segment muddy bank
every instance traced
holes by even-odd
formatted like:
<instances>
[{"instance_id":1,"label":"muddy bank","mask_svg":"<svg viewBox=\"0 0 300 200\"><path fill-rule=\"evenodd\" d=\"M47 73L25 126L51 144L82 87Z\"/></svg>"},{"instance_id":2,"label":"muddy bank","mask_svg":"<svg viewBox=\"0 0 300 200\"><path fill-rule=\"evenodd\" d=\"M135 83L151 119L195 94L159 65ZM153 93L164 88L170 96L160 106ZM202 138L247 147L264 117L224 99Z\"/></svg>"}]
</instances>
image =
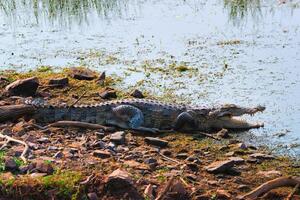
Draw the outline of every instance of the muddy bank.
<instances>
[{"instance_id":1,"label":"muddy bank","mask_svg":"<svg viewBox=\"0 0 300 200\"><path fill-rule=\"evenodd\" d=\"M37 124L29 118L23 118L1 123L0 128L3 136L1 142L0 161L1 178L0 191L2 199L140 199L236 199L250 192L260 185L276 178L296 177L300 175L300 162L292 158L272 154L267 147L255 147L243 141L235 139L235 133L223 131L211 134L218 140L197 134L169 133L154 135L126 130L106 131L99 129L92 130L83 128L53 127L44 128L45 124ZM52 103L65 103L71 105L75 103L94 103L119 98L154 98L145 91L121 90L114 86L117 80L109 76L84 69L65 69L59 72L54 72L47 68L40 68L39 70L26 73L19 73L6 71L1 73L1 106L21 103L23 96L30 96L43 98ZM295 183L288 187L281 187L262 194L262 199L284 199L292 193ZM26 143L26 145L9 141L10 137ZM26 92L21 86L24 82L13 82L20 79L25 79ZM293 199L299 199L300 193L296 189ZM22 160L22 154L27 144L28 148ZM286 184L286 180L278 179Z\"/></svg>"}]
</instances>

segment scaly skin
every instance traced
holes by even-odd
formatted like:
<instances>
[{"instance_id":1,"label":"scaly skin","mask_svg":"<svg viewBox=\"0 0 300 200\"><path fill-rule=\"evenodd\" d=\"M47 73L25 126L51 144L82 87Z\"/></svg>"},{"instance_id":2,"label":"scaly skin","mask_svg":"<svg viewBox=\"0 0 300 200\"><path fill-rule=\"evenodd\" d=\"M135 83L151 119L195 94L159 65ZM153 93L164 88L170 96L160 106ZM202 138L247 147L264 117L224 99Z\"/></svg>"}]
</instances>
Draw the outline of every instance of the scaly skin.
<instances>
[{"instance_id":1,"label":"scaly skin","mask_svg":"<svg viewBox=\"0 0 300 200\"><path fill-rule=\"evenodd\" d=\"M131 120L135 113L140 110L143 120L141 126L154 129L165 130L173 129L180 114L186 112L195 121L195 125L191 126L189 123L185 123L181 128L181 130L196 130L209 131L213 129L219 129L223 128L234 129L244 129L257 128L263 126L263 124L255 124L249 123L243 120L236 119L234 116L241 116L245 114L253 115L254 114L265 109L264 107L260 106L252 108L245 108L234 105L224 105L216 108L194 107L186 105L163 103L155 100L137 99L126 99L120 100L109 101L93 105L58 106L45 105L32 102L29 104L35 107L35 111L33 117L37 122L44 123L49 123L62 120L68 120L86 122L104 125L113 124L125 129L128 125L122 125L130 122L135 123L135 120ZM139 121L141 116L137 115L136 116Z\"/></svg>"}]
</instances>

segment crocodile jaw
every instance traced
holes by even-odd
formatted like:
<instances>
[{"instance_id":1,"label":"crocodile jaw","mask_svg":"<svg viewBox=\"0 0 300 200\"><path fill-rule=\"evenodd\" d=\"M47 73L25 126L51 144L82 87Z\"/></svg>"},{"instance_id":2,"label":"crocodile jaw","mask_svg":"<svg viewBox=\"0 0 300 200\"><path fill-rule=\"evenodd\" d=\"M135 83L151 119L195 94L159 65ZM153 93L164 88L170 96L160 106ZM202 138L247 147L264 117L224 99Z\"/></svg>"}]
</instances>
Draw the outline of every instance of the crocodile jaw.
<instances>
[{"instance_id":1,"label":"crocodile jaw","mask_svg":"<svg viewBox=\"0 0 300 200\"><path fill-rule=\"evenodd\" d=\"M218 119L212 124L212 128L219 129L225 128L228 129L246 129L259 128L264 126L264 124L262 123L255 123L247 122L247 121L242 119L238 117L231 117L225 116L227 117L222 117Z\"/></svg>"}]
</instances>

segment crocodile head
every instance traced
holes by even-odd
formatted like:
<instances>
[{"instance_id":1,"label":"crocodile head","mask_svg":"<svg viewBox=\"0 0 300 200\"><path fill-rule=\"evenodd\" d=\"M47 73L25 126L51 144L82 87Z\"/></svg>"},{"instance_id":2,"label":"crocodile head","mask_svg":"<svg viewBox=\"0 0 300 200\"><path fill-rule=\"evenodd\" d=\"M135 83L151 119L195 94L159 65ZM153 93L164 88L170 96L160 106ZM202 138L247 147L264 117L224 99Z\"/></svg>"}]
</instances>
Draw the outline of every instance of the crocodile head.
<instances>
[{"instance_id":1,"label":"crocodile head","mask_svg":"<svg viewBox=\"0 0 300 200\"><path fill-rule=\"evenodd\" d=\"M265 108L264 106L259 106L251 108L241 107L231 104L229 105L225 105L219 108L215 109L213 109L207 113L206 114L206 115L199 118L198 119L202 118L199 124L206 124L206 129L220 129L224 128L229 129L247 129L263 127L265 125L262 123L252 123L242 119L242 116L247 115L251 115L251 116L258 112L262 112L266 109Z\"/></svg>"}]
</instances>

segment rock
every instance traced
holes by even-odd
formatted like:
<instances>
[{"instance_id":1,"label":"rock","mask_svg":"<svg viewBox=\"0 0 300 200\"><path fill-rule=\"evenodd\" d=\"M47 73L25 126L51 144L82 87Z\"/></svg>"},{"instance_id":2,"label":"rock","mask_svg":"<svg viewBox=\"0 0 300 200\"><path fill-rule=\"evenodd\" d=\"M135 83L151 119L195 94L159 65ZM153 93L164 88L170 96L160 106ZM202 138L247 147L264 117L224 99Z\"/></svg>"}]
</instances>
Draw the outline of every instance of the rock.
<instances>
[{"instance_id":1,"label":"rock","mask_svg":"<svg viewBox=\"0 0 300 200\"><path fill-rule=\"evenodd\" d=\"M242 184L238 186L238 189L241 190L248 190L249 188L249 186Z\"/></svg>"},{"instance_id":2,"label":"rock","mask_svg":"<svg viewBox=\"0 0 300 200\"><path fill-rule=\"evenodd\" d=\"M55 153L53 157L57 159L59 159L63 157L64 156L62 152L60 151L59 151Z\"/></svg>"},{"instance_id":3,"label":"rock","mask_svg":"<svg viewBox=\"0 0 300 200\"><path fill-rule=\"evenodd\" d=\"M228 192L228 191L223 190L219 189L216 191L217 199L223 199L221 200L225 199L223 200L231 199L231 196Z\"/></svg>"},{"instance_id":4,"label":"rock","mask_svg":"<svg viewBox=\"0 0 300 200\"><path fill-rule=\"evenodd\" d=\"M105 133L101 132L95 132L96 137L99 139L101 139L105 137Z\"/></svg>"},{"instance_id":5,"label":"rock","mask_svg":"<svg viewBox=\"0 0 300 200\"><path fill-rule=\"evenodd\" d=\"M121 145L125 143L125 132L123 131L120 131L116 132L112 134L111 133L110 140L110 141L115 143L116 144Z\"/></svg>"},{"instance_id":6,"label":"rock","mask_svg":"<svg viewBox=\"0 0 300 200\"><path fill-rule=\"evenodd\" d=\"M50 79L48 83L48 84L52 86L63 87L68 86L69 82L69 79L66 77L64 78Z\"/></svg>"},{"instance_id":7,"label":"rock","mask_svg":"<svg viewBox=\"0 0 300 200\"><path fill-rule=\"evenodd\" d=\"M162 147L166 147L168 145L168 141L157 138L151 137L145 137L144 141L148 144L157 146Z\"/></svg>"},{"instance_id":8,"label":"rock","mask_svg":"<svg viewBox=\"0 0 300 200\"><path fill-rule=\"evenodd\" d=\"M9 81L10 80L6 77L2 76L0 76L0 84L4 83L8 83Z\"/></svg>"},{"instance_id":9,"label":"rock","mask_svg":"<svg viewBox=\"0 0 300 200\"><path fill-rule=\"evenodd\" d=\"M189 199L189 194L183 185L181 181L177 180L170 186L170 188L166 196L168 197L165 199Z\"/></svg>"},{"instance_id":10,"label":"rock","mask_svg":"<svg viewBox=\"0 0 300 200\"><path fill-rule=\"evenodd\" d=\"M280 171L272 170L270 171L260 171L256 174L261 175L267 177L277 177L282 176L282 173Z\"/></svg>"},{"instance_id":11,"label":"rock","mask_svg":"<svg viewBox=\"0 0 300 200\"><path fill-rule=\"evenodd\" d=\"M241 164L245 163L245 160L243 158L237 157L230 157L227 159L234 161L234 164Z\"/></svg>"},{"instance_id":12,"label":"rock","mask_svg":"<svg viewBox=\"0 0 300 200\"><path fill-rule=\"evenodd\" d=\"M157 164L157 160L153 158L147 158L144 162L144 163L149 164Z\"/></svg>"},{"instance_id":13,"label":"rock","mask_svg":"<svg viewBox=\"0 0 300 200\"><path fill-rule=\"evenodd\" d=\"M133 185L133 180L127 172L119 169L117 169L108 176L105 182L104 189L112 195L116 197L111 199L120 199L120 197L126 197L126 199L131 199L140 200L144 199L139 193Z\"/></svg>"},{"instance_id":14,"label":"rock","mask_svg":"<svg viewBox=\"0 0 300 200\"><path fill-rule=\"evenodd\" d=\"M134 160L129 160L127 161L126 161L122 164L126 165L131 168L135 169L144 170L148 170L149 168L148 166L142 163L140 163Z\"/></svg>"},{"instance_id":15,"label":"rock","mask_svg":"<svg viewBox=\"0 0 300 200\"><path fill-rule=\"evenodd\" d=\"M261 159L274 159L275 157L271 155L260 153L256 153L249 155L250 158Z\"/></svg>"},{"instance_id":16,"label":"rock","mask_svg":"<svg viewBox=\"0 0 300 200\"><path fill-rule=\"evenodd\" d=\"M108 99L117 98L117 95L115 90L108 88L107 88L98 95L103 99Z\"/></svg>"},{"instance_id":17,"label":"rock","mask_svg":"<svg viewBox=\"0 0 300 200\"><path fill-rule=\"evenodd\" d=\"M94 148L106 149L104 148L107 146L106 143L100 140L99 141L95 141L90 145Z\"/></svg>"},{"instance_id":18,"label":"rock","mask_svg":"<svg viewBox=\"0 0 300 200\"><path fill-rule=\"evenodd\" d=\"M198 171L198 165L194 163L188 163L186 164L189 169L193 171Z\"/></svg>"},{"instance_id":19,"label":"rock","mask_svg":"<svg viewBox=\"0 0 300 200\"><path fill-rule=\"evenodd\" d=\"M87 195L89 200L98 200L99 199L96 193L92 192L93 193L88 193Z\"/></svg>"},{"instance_id":20,"label":"rock","mask_svg":"<svg viewBox=\"0 0 300 200\"><path fill-rule=\"evenodd\" d=\"M247 145L245 143L241 142L241 143L236 144L236 147L240 149L244 149L243 150L247 149Z\"/></svg>"},{"instance_id":21,"label":"rock","mask_svg":"<svg viewBox=\"0 0 300 200\"><path fill-rule=\"evenodd\" d=\"M26 96L24 97L30 96L34 96L36 93L39 83L38 79L36 77L32 77L30 78L18 80L6 86L5 89L8 93L9 95L14 96Z\"/></svg>"},{"instance_id":22,"label":"rock","mask_svg":"<svg viewBox=\"0 0 300 200\"><path fill-rule=\"evenodd\" d=\"M217 133L217 137L222 138L229 138L230 137L227 129L222 129L218 132Z\"/></svg>"},{"instance_id":23,"label":"rock","mask_svg":"<svg viewBox=\"0 0 300 200\"><path fill-rule=\"evenodd\" d=\"M111 157L111 153L108 151L99 150L95 150L93 153L93 156L104 159L107 158Z\"/></svg>"},{"instance_id":24,"label":"rock","mask_svg":"<svg viewBox=\"0 0 300 200\"><path fill-rule=\"evenodd\" d=\"M144 98L144 96L141 91L140 91L136 89L130 94L132 97L139 98Z\"/></svg>"},{"instance_id":25,"label":"rock","mask_svg":"<svg viewBox=\"0 0 300 200\"><path fill-rule=\"evenodd\" d=\"M35 167L35 169L39 172L48 174L52 174L54 171L53 167L52 166L49 162L41 160L42 161L37 161Z\"/></svg>"},{"instance_id":26,"label":"rock","mask_svg":"<svg viewBox=\"0 0 300 200\"><path fill-rule=\"evenodd\" d=\"M45 137L44 137L37 139L37 142L42 143L49 143L50 142L49 138Z\"/></svg>"},{"instance_id":27,"label":"rock","mask_svg":"<svg viewBox=\"0 0 300 200\"><path fill-rule=\"evenodd\" d=\"M176 158L181 159L185 159L189 156L188 155L187 153L180 153L176 155Z\"/></svg>"},{"instance_id":28,"label":"rock","mask_svg":"<svg viewBox=\"0 0 300 200\"><path fill-rule=\"evenodd\" d=\"M104 72L103 71L97 79L97 83L102 86L104 85L106 77L106 73Z\"/></svg>"},{"instance_id":29,"label":"rock","mask_svg":"<svg viewBox=\"0 0 300 200\"><path fill-rule=\"evenodd\" d=\"M161 151L162 154L166 156L171 156L172 154L172 152L170 150L166 149L165 149Z\"/></svg>"},{"instance_id":30,"label":"rock","mask_svg":"<svg viewBox=\"0 0 300 200\"><path fill-rule=\"evenodd\" d=\"M75 68L70 68L69 76L75 79L80 80L92 80L96 78L96 73L93 71L89 69L83 68L77 68L73 67Z\"/></svg>"},{"instance_id":31,"label":"rock","mask_svg":"<svg viewBox=\"0 0 300 200\"><path fill-rule=\"evenodd\" d=\"M5 161L4 165L5 163L5 169L10 170L17 170L18 168L17 164L13 158L6 158Z\"/></svg>"},{"instance_id":32,"label":"rock","mask_svg":"<svg viewBox=\"0 0 300 200\"><path fill-rule=\"evenodd\" d=\"M108 176L105 186L106 187L110 189L116 190L126 188L124 187L132 186L133 182L132 178L130 176L127 172L120 169L118 169L114 171Z\"/></svg>"},{"instance_id":33,"label":"rock","mask_svg":"<svg viewBox=\"0 0 300 200\"><path fill-rule=\"evenodd\" d=\"M38 178L42 177L47 176L47 173L39 173L35 172L35 173L30 174L30 177L34 178Z\"/></svg>"},{"instance_id":34,"label":"rock","mask_svg":"<svg viewBox=\"0 0 300 200\"><path fill-rule=\"evenodd\" d=\"M186 174L185 176L188 180L195 181L197 180L197 176L193 174Z\"/></svg>"},{"instance_id":35,"label":"rock","mask_svg":"<svg viewBox=\"0 0 300 200\"><path fill-rule=\"evenodd\" d=\"M234 165L234 161L232 160L227 160L223 161L217 161L210 164L209 166L205 167L206 171L210 173L221 173L226 172L230 170L231 170Z\"/></svg>"}]
</instances>

